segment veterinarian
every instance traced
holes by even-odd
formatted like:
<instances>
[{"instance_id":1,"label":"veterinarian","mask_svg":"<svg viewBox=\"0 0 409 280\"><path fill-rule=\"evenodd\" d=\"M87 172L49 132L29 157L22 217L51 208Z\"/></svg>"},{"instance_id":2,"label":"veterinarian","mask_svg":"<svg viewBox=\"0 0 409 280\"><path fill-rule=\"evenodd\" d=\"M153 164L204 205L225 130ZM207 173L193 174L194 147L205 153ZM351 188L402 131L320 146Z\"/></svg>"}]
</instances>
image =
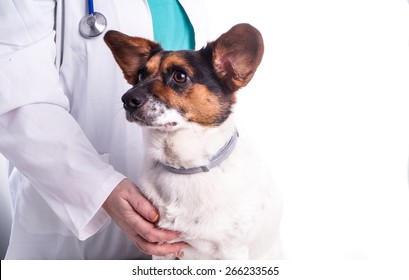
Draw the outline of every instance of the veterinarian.
<instances>
[{"instance_id":1,"label":"veterinarian","mask_svg":"<svg viewBox=\"0 0 409 280\"><path fill-rule=\"evenodd\" d=\"M204 23L204 6L200 1L178 0L158 1L152 0L88 1L62 1L5 0L0 3L0 151L15 168L10 171L10 184L13 206L13 224L6 259L115 259L146 258L150 255L180 254L186 244L159 245L177 237L178 233L155 228L154 223L160 218L155 208L141 194L136 187L143 154L140 128L134 124L127 123L122 107L121 96L130 88L103 40L104 32L113 29L131 35L159 41L165 49L201 48L206 42Z\"/></svg>"}]
</instances>

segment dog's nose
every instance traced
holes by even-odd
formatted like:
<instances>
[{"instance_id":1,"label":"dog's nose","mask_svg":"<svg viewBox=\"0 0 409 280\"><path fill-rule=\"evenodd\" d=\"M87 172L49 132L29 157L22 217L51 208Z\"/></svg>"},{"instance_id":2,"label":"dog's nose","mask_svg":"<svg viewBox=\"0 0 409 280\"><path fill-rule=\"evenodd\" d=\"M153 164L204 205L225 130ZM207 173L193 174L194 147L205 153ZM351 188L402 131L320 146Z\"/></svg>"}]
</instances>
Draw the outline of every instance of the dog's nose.
<instances>
[{"instance_id":1,"label":"dog's nose","mask_svg":"<svg viewBox=\"0 0 409 280\"><path fill-rule=\"evenodd\" d=\"M145 99L146 98L142 95L133 95L128 102L128 105L133 108L135 109L139 107L144 103Z\"/></svg>"},{"instance_id":2,"label":"dog's nose","mask_svg":"<svg viewBox=\"0 0 409 280\"><path fill-rule=\"evenodd\" d=\"M144 95L140 94L131 94L129 95L125 94L122 98L122 102L124 103L124 107L127 109L133 110L138 108L141 106L142 106L146 99Z\"/></svg>"}]
</instances>

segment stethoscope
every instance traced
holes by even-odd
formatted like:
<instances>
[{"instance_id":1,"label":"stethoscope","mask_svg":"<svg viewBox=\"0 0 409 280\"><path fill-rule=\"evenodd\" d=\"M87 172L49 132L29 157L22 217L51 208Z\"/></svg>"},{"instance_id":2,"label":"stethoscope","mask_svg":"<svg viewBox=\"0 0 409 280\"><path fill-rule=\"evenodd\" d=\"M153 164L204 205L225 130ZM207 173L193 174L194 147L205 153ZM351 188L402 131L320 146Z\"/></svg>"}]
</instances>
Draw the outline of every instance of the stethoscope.
<instances>
[{"instance_id":1,"label":"stethoscope","mask_svg":"<svg viewBox=\"0 0 409 280\"><path fill-rule=\"evenodd\" d=\"M93 0L88 0L88 15L85 15L81 20L79 24L79 30L82 35L87 38L90 38L98 36L103 33L107 25L107 21L104 15L100 13L94 11Z\"/></svg>"}]
</instances>

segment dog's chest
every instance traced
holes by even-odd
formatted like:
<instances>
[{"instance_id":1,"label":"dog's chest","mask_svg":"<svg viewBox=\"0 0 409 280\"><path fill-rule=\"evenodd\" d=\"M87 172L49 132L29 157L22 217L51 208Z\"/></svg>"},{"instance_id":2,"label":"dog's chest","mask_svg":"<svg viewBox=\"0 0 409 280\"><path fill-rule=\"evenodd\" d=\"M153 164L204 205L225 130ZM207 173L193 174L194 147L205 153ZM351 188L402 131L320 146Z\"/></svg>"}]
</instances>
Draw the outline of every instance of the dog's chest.
<instances>
[{"instance_id":1,"label":"dog's chest","mask_svg":"<svg viewBox=\"0 0 409 280\"><path fill-rule=\"evenodd\" d=\"M193 176L177 175L159 172L155 177L150 179L156 186L155 190L149 194L160 214L159 227L173 230L181 233L180 239L189 243L194 250L186 251L185 255L190 254L187 258L222 258L224 248L229 244L242 244L254 221L247 217L251 215L244 204L246 192L242 192L242 187L236 179L240 176L218 176L217 171L213 175L204 173ZM160 189L160 194L156 191Z\"/></svg>"},{"instance_id":2,"label":"dog's chest","mask_svg":"<svg viewBox=\"0 0 409 280\"><path fill-rule=\"evenodd\" d=\"M144 192L160 211L160 221L159 226L181 232L186 239L198 239L203 238L212 240L229 239L233 231L237 238L248 229L252 227L252 218L254 210L254 202L259 202L266 193L260 194L260 190L254 185L250 169L241 167L237 158L240 153L236 153L218 167L210 171L191 175L181 175L170 173L158 164L144 173L145 183L142 183Z\"/></svg>"},{"instance_id":3,"label":"dog's chest","mask_svg":"<svg viewBox=\"0 0 409 280\"><path fill-rule=\"evenodd\" d=\"M257 241L262 232L272 232L271 227L265 228L260 221L267 220L273 216L272 209L273 187L272 183L260 167L260 164L246 145L242 145L239 138L236 148L232 154L218 166L209 171L190 175L175 174L170 172L154 159L148 157L145 165L147 169L143 172L141 186L143 192L159 210L160 218L158 226L164 228L176 231L181 233L181 240L188 242L193 249L188 257L193 259L202 258L241 258L246 252L237 257L236 252L230 252L235 248L251 248Z\"/></svg>"},{"instance_id":4,"label":"dog's chest","mask_svg":"<svg viewBox=\"0 0 409 280\"><path fill-rule=\"evenodd\" d=\"M152 183L150 190L147 190L148 194L160 212L161 217L159 226L171 229L185 232L189 235L197 237L203 234L208 235L210 231L221 233L224 227L229 227L221 221L228 215L230 221L235 218L233 213L240 205L244 198L243 195L241 184L236 181L237 176L222 176L226 174L218 170L212 170L211 173L203 173L192 175L182 175L172 174L157 166L158 172L153 172L148 180Z\"/></svg>"}]
</instances>

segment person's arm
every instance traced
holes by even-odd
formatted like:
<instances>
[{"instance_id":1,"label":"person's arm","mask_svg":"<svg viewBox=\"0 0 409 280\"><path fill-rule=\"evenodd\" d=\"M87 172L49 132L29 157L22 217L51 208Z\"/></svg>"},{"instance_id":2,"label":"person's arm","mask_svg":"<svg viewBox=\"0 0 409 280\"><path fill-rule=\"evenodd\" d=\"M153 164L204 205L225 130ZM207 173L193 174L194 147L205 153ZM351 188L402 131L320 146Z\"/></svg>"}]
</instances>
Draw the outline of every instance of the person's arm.
<instances>
[{"instance_id":1,"label":"person's arm","mask_svg":"<svg viewBox=\"0 0 409 280\"><path fill-rule=\"evenodd\" d=\"M109 206L119 199L119 195L130 195L134 193L130 189L136 187L101 159L77 123L68 112L69 108L68 100L59 88L57 71L55 67L56 52L54 38L54 1L19 1L17 8L14 1L1 1L0 6L0 16L2 23L0 30L0 152L8 158L24 175L28 177L36 189L61 220L79 239L84 240L98 231L109 218L107 212L101 207L105 201L108 212L113 213ZM168 251L158 251L151 247L160 245L150 244L144 239L155 242L164 242L176 238L176 233L163 232L153 227L148 216L144 218L134 210L126 220L119 214L113 215L113 219L124 229L126 227L128 236L144 236L139 240L132 240L147 253L156 252L170 253L178 251L183 244L177 244ZM118 212L130 207L142 213L149 213L157 210L140 195L127 199L128 205L117 210ZM134 214L141 223L131 223ZM126 194L118 191L128 189ZM123 226L129 222L131 225Z\"/></svg>"},{"instance_id":2,"label":"person's arm","mask_svg":"<svg viewBox=\"0 0 409 280\"><path fill-rule=\"evenodd\" d=\"M16 8L13 1L3 1L0 5L2 24L0 38L0 152L28 177L37 190L68 228L80 239L85 239L96 232L107 221L108 215L99 208L112 190L124 177L107 164L100 160L96 152L88 141L78 125L68 112L69 108L68 100L59 89L57 72L54 64L56 53L54 38L54 16L53 11L55 3L51 1L41 3L22 1Z\"/></svg>"}]
</instances>

